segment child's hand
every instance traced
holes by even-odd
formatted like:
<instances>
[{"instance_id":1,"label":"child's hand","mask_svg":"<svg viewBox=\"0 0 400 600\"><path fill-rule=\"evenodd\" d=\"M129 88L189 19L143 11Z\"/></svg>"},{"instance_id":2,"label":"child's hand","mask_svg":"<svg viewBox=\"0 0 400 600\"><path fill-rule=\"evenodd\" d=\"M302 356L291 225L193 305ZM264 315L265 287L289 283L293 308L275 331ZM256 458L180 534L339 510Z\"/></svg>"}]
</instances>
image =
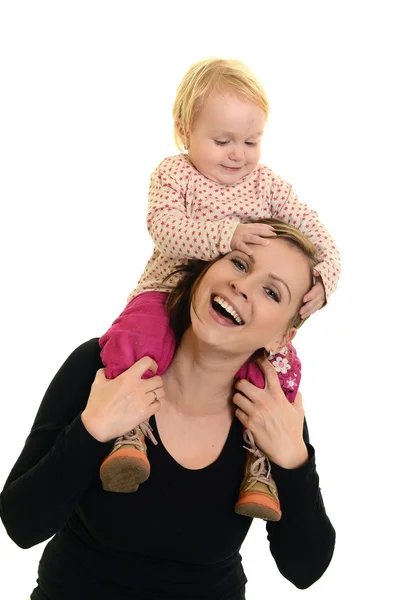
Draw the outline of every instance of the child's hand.
<instances>
[{"instance_id":1,"label":"child's hand","mask_svg":"<svg viewBox=\"0 0 400 600\"><path fill-rule=\"evenodd\" d=\"M231 241L231 249L241 251L249 256L253 255L253 252L248 244L268 245L268 240L265 238L272 237L276 237L273 227L269 225L261 223L252 223L244 224L240 223L237 227Z\"/></svg>"},{"instance_id":2,"label":"child's hand","mask_svg":"<svg viewBox=\"0 0 400 600\"><path fill-rule=\"evenodd\" d=\"M317 271L314 271L315 282L311 290L304 296L303 300L304 304L300 310L300 316L304 319L308 317L318 310L323 307L326 301L326 297L325 290L321 277Z\"/></svg>"}]
</instances>

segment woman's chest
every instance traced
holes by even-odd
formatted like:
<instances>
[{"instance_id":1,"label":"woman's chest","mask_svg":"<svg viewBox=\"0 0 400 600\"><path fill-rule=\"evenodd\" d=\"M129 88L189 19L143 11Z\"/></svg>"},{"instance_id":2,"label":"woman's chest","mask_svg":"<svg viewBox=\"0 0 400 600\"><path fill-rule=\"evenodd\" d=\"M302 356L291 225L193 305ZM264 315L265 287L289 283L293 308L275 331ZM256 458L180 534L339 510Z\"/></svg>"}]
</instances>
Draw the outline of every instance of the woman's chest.
<instances>
[{"instance_id":1,"label":"woman's chest","mask_svg":"<svg viewBox=\"0 0 400 600\"><path fill-rule=\"evenodd\" d=\"M160 411L157 416L157 432L164 449L176 463L185 469L194 470L204 469L216 461L221 454L227 441L232 424L232 416L230 412L215 418L190 418L164 414Z\"/></svg>"},{"instance_id":2,"label":"woman's chest","mask_svg":"<svg viewBox=\"0 0 400 600\"><path fill-rule=\"evenodd\" d=\"M95 481L82 500L80 506L80 516L91 535L102 544L120 551L145 553L151 556L168 556L175 560L206 562L224 560L238 550L248 530L251 520L236 514L234 510L244 472L245 452L242 447L241 428L234 427L230 432L227 443L219 457L206 468L196 470L186 469L174 459L161 442L156 447L149 443L148 452L151 470L149 479L140 486L137 492L130 494L114 494L102 491L100 483Z\"/></svg>"}]
</instances>

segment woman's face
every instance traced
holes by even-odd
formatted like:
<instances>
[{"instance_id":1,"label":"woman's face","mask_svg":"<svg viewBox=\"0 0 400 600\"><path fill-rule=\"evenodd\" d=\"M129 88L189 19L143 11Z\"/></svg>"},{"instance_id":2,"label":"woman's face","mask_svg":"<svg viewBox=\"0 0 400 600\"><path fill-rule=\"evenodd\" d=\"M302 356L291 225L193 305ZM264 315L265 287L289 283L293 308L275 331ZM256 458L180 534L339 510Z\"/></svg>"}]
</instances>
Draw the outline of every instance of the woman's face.
<instances>
[{"instance_id":1,"label":"woman's face","mask_svg":"<svg viewBox=\"0 0 400 600\"><path fill-rule=\"evenodd\" d=\"M311 289L312 281L308 260L295 248L283 240L270 238L268 247L252 245L253 255L250 257L240 251L232 251L214 264L205 274L194 297L191 309L191 324L196 337L216 348L224 349L229 353L241 354L249 356L261 347L276 351L294 337L296 330L287 331L289 322L301 307L303 296Z\"/></svg>"}]
</instances>

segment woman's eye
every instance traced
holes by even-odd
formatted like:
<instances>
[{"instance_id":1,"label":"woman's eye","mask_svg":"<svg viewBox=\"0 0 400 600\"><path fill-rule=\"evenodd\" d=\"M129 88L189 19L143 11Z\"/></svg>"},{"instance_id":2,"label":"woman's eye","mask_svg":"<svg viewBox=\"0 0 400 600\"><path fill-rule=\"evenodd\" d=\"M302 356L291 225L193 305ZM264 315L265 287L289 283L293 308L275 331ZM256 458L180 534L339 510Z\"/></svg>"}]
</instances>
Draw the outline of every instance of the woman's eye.
<instances>
[{"instance_id":1,"label":"woman's eye","mask_svg":"<svg viewBox=\"0 0 400 600\"><path fill-rule=\"evenodd\" d=\"M247 265L242 261L238 259L234 258L232 259L231 259L233 264L240 270L244 272L248 271L247 270Z\"/></svg>"},{"instance_id":2,"label":"woman's eye","mask_svg":"<svg viewBox=\"0 0 400 600\"><path fill-rule=\"evenodd\" d=\"M273 290L269 288L264 288L267 295L271 298L276 302L280 302L280 298L277 293Z\"/></svg>"},{"instance_id":3,"label":"woman's eye","mask_svg":"<svg viewBox=\"0 0 400 600\"><path fill-rule=\"evenodd\" d=\"M217 145L224 146L228 144L230 142L226 141L214 140Z\"/></svg>"},{"instance_id":4,"label":"woman's eye","mask_svg":"<svg viewBox=\"0 0 400 600\"><path fill-rule=\"evenodd\" d=\"M251 146L251 147L256 145L256 142L245 142L247 146Z\"/></svg>"}]
</instances>

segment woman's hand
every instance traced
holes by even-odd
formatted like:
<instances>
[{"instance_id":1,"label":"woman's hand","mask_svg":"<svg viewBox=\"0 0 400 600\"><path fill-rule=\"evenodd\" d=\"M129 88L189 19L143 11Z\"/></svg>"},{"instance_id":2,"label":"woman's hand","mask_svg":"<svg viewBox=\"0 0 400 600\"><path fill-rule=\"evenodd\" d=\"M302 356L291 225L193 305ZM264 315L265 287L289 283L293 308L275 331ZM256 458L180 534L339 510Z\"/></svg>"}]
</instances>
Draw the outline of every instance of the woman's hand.
<instances>
[{"instance_id":1,"label":"woman's hand","mask_svg":"<svg viewBox=\"0 0 400 600\"><path fill-rule=\"evenodd\" d=\"M308 452L303 439L303 431L304 413L301 394L298 393L294 403L289 402L281 388L277 373L274 368L267 359L263 358L257 361L265 377L265 389L260 389L246 380L237 381L235 388L239 391L233 396L233 401L237 406L236 415L246 429L250 430L259 449L265 454L276 464L284 468L293 469L298 467L307 462Z\"/></svg>"},{"instance_id":2,"label":"woman's hand","mask_svg":"<svg viewBox=\"0 0 400 600\"><path fill-rule=\"evenodd\" d=\"M150 357L143 357L122 374L111 380L106 379L104 369L98 370L94 380L86 407L81 416L83 424L89 433L100 442L106 442L123 435L144 421L146 421L160 409L160 402L164 397L163 381L158 375L148 379L140 379L149 368L154 374L157 370L157 364Z\"/></svg>"}]
</instances>

